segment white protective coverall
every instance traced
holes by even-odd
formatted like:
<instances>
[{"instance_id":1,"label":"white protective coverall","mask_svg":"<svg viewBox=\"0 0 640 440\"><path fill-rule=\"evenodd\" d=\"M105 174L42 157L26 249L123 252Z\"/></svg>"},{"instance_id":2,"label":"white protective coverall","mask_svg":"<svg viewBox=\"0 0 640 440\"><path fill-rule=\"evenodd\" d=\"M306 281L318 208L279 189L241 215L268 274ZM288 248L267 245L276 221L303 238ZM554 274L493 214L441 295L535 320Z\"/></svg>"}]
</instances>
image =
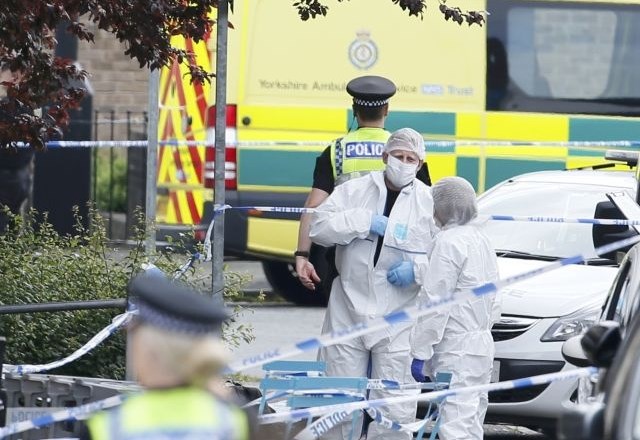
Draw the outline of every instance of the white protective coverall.
<instances>
[{"instance_id":1,"label":"white protective coverall","mask_svg":"<svg viewBox=\"0 0 640 440\"><path fill-rule=\"evenodd\" d=\"M415 305L422 280L421 275L426 273L428 268L428 253L436 228L432 217L433 205L430 188L417 180L402 189L390 213L382 248L375 266L374 259L378 237L369 233L372 214L383 214L387 191L382 171L377 171L339 185L313 216L309 235L315 243L325 246L337 245L336 260L339 275L333 282L322 333L330 332L379 317L396 310ZM384 330L320 349L319 358L326 361L328 376L366 377L370 356L372 361L371 378L390 379L402 383L413 382L409 366L409 339L413 321L406 321ZM388 268L401 261L411 261L414 265L415 283L405 287L396 287L387 281ZM415 422L416 402L390 405L382 411L384 415L400 423ZM367 439L410 439L411 435L404 432L390 431L375 423L370 424ZM373 399L407 394L413 391L372 390L368 398ZM326 438L348 438L352 423L343 423L342 430L332 429ZM353 438L359 438L357 431Z\"/></svg>"},{"instance_id":2,"label":"white protective coverall","mask_svg":"<svg viewBox=\"0 0 640 440\"><path fill-rule=\"evenodd\" d=\"M428 281L420 294L419 300L434 300L440 297L458 293L498 280L498 270L495 252L476 218L477 212L476 196L473 188L466 180L456 177L441 179L432 189L436 222L442 224L442 229L435 238L428 271L424 278ZM427 361L425 371L432 376L437 372L452 372L451 388L485 384L490 382L495 349L490 330L492 325L500 317L500 303L495 294L489 294L464 303L456 304L445 311L438 311L420 318L411 335L412 357ZM448 396L441 409L442 419L438 437L444 440L483 439L483 423L488 403L487 393L471 395Z\"/></svg>"}]
</instances>

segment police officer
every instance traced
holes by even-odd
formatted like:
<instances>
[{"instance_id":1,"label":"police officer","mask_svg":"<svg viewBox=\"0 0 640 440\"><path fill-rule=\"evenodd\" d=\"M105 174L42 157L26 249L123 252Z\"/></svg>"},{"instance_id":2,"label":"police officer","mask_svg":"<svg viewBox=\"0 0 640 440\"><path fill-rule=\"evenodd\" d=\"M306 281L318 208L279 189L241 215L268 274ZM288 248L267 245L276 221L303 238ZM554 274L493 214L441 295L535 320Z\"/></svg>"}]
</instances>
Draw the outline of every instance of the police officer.
<instances>
[{"instance_id":1,"label":"police officer","mask_svg":"<svg viewBox=\"0 0 640 440\"><path fill-rule=\"evenodd\" d=\"M312 189L307 198L304 207L315 208L327 199L336 186L352 178L361 176L371 171L383 169L382 151L390 133L383 128L388 111L388 102L396 92L396 86L391 80L378 76L363 76L351 80L346 87L347 92L353 97L352 109L358 128L335 140L327 147L317 159L314 171ZM322 282L322 290L328 293L331 289L331 284L337 273L334 260L336 248L329 248L326 257L328 268L322 280L313 264L309 261L312 247L309 235L310 215L301 215L297 249L295 253L296 271L301 282L308 289L315 290L318 283ZM431 185L427 164L425 162L416 177L426 184Z\"/></svg>"},{"instance_id":2,"label":"police officer","mask_svg":"<svg viewBox=\"0 0 640 440\"><path fill-rule=\"evenodd\" d=\"M130 284L130 303L139 311L129 328L131 359L137 379L146 391L128 398L118 407L94 415L87 422L88 430L81 437L95 440L150 439L197 439L212 438L224 440L249 439L249 424L245 413L215 397L210 390L226 359L224 348L219 337L223 321L228 318L227 312L210 299L190 289L186 285L153 275L139 275Z\"/></svg>"}]
</instances>

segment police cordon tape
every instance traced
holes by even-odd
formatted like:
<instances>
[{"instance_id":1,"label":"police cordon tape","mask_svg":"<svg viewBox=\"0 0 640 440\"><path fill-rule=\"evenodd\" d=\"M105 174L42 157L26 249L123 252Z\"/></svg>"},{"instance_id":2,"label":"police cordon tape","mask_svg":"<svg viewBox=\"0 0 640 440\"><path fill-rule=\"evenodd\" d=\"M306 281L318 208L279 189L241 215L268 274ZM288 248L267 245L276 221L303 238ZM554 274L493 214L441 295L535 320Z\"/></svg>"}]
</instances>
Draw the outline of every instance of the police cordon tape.
<instances>
[{"instance_id":1,"label":"police cordon tape","mask_svg":"<svg viewBox=\"0 0 640 440\"><path fill-rule=\"evenodd\" d=\"M206 261L211 261L212 256L211 249L211 239L215 218L227 210L237 210L267 212L273 213L306 214L324 212L317 208L293 207L269 206L245 206L215 205L212 219L207 229L203 244L203 255L198 256ZM498 215L479 215L480 220L508 221L523 222L573 223L599 225L622 226L627 226L640 225L640 220L610 219L572 218L545 216L520 216Z\"/></svg>"},{"instance_id":2,"label":"police cordon tape","mask_svg":"<svg viewBox=\"0 0 640 440\"><path fill-rule=\"evenodd\" d=\"M423 383L413 382L414 383L401 384L396 381L384 379L368 379L367 389L372 390L381 390L385 389L394 390L407 390L430 389L434 387L432 382ZM294 394L297 390L284 390L282 391L274 392L265 397L263 401L268 402L290 394ZM243 405L243 409L260 404L263 399L262 396ZM282 376L280 377L296 377L305 376L305 373L296 373ZM308 375L316 378L319 374ZM304 393L311 393L307 389Z\"/></svg>"},{"instance_id":3,"label":"police cordon tape","mask_svg":"<svg viewBox=\"0 0 640 440\"><path fill-rule=\"evenodd\" d=\"M325 416L313 423L323 426L322 432L316 432L316 436L310 438L318 438L338 423L331 423L331 419L334 414L341 412L349 413L358 410L383 407L394 403L430 401L442 399L452 395L473 394L503 390L516 389L546 384L562 380L576 379L589 376L598 372L594 366L566 371L558 372L494 383L449 389L420 394L407 395L371 400L366 400L341 404L321 406L263 415L258 418L260 424L269 424L294 421L312 417ZM317 423L324 421L328 423Z\"/></svg>"},{"instance_id":4,"label":"police cordon tape","mask_svg":"<svg viewBox=\"0 0 640 440\"><path fill-rule=\"evenodd\" d=\"M614 219L578 218L545 216L522 216L500 215L479 215L477 219L482 220L507 221L526 222L539 222L562 223L579 223L601 225L623 226L640 225L640 220ZM238 206L224 205L213 208L216 214L230 209L251 211L252 210L261 212L303 214L325 212L317 208L291 207L265 206Z\"/></svg>"},{"instance_id":5,"label":"police cordon tape","mask_svg":"<svg viewBox=\"0 0 640 440\"><path fill-rule=\"evenodd\" d=\"M319 439L331 429L342 422L348 417L353 414L353 411L337 411L316 421L297 434L294 438L296 440L314 440ZM407 432L412 434L418 431L431 420L428 418L416 422L401 424L386 417L374 407L364 409L374 421L390 430Z\"/></svg>"},{"instance_id":6,"label":"police cordon tape","mask_svg":"<svg viewBox=\"0 0 640 440\"><path fill-rule=\"evenodd\" d=\"M412 320L449 306L485 295L495 293L505 287L560 268L567 265L580 263L590 258L583 255L577 255L559 260L533 270L499 280L494 283L488 283L460 294L447 296L434 301L428 301L422 302L415 306L392 312L379 318L323 334L318 337L303 340L299 342L270 350L232 362L224 373L234 373L260 366L272 361L288 358L309 351L314 351L321 347L333 345L384 329L388 327L408 322ZM640 242L640 235L638 235L599 247L595 250L596 254L605 254Z\"/></svg>"},{"instance_id":7,"label":"police cordon tape","mask_svg":"<svg viewBox=\"0 0 640 440\"><path fill-rule=\"evenodd\" d=\"M488 216L479 216L479 218L486 218L487 220L504 221L527 222L538 222L561 223L573 223L599 225L622 226L640 225L640 220L614 219L603 219L581 218L550 217L540 216L518 216L496 215L490 215Z\"/></svg>"},{"instance_id":8,"label":"police cordon tape","mask_svg":"<svg viewBox=\"0 0 640 440\"><path fill-rule=\"evenodd\" d=\"M125 397L124 395L117 395L103 400L94 402L45 415L30 420L19 422L0 428L0 438L2 438L30 430L45 427L57 422L82 419L95 412L110 408L121 404Z\"/></svg>"},{"instance_id":9,"label":"police cordon tape","mask_svg":"<svg viewBox=\"0 0 640 440\"><path fill-rule=\"evenodd\" d=\"M425 140L425 148L444 149L459 147L544 147L593 148L599 149L612 147L623 148L635 148L640 147L640 141L626 140L598 141L544 141L540 142L530 141L498 141L476 140ZM145 148L149 145L147 140L127 140L123 141L46 141L46 148ZM254 147L301 146L328 146L331 141L305 141L273 140L271 141L227 141L226 146ZM157 141L159 146L196 146L214 147L214 140L181 140L174 139ZM16 143L16 147L23 148L30 146L24 143Z\"/></svg>"},{"instance_id":10,"label":"police cordon tape","mask_svg":"<svg viewBox=\"0 0 640 440\"><path fill-rule=\"evenodd\" d=\"M92 350L114 333L123 325L127 323L136 312L134 311L128 311L113 318L112 322L95 335L83 346L65 358L45 364L35 365L24 364L26 365L3 365L3 372L22 374L39 373L57 368L67 364L83 356Z\"/></svg>"},{"instance_id":11,"label":"police cordon tape","mask_svg":"<svg viewBox=\"0 0 640 440\"><path fill-rule=\"evenodd\" d=\"M295 437L299 440L318 439L337 423L332 422L331 417L334 413L344 412L351 412L362 409L379 407L391 403L410 401L426 401L439 399L451 395L513 389L550 383L556 381L584 377L596 373L597 369L590 367L580 369L542 375L485 385L451 389L409 396L401 396L390 398L357 402L347 404L326 406L259 416L260 424L268 424L326 415L307 428L308 434L302 432L297 435L311 435L308 437ZM127 396L119 395L102 400L63 410L27 421L15 423L0 429L0 438L34 429L45 427L57 422L83 419L95 412L110 408L121 404ZM423 422L417 422L413 424L400 425L405 429L418 429ZM382 423L398 423L380 419Z\"/></svg>"},{"instance_id":12,"label":"police cordon tape","mask_svg":"<svg viewBox=\"0 0 640 440\"><path fill-rule=\"evenodd\" d=\"M87 343L65 358L45 364L35 365L3 365L3 371L9 373L26 374L44 372L63 366L85 355L95 348L114 333L122 326L126 324L138 312L134 309L128 311L113 318L112 322L91 338ZM200 255L196 253L176 271L172 278L177 279L181 277L193 264L196 258ZM145 263L140 267L145 271L158 271L159 275L164 273L152 263Z\"/></svg>"}]
</instances>

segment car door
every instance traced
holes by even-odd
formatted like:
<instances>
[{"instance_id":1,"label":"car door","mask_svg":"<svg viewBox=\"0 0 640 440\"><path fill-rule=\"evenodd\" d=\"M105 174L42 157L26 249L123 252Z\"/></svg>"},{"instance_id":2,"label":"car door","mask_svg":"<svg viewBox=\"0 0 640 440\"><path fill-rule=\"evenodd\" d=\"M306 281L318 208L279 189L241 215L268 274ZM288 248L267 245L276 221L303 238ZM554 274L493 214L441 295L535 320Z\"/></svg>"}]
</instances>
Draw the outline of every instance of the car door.
<instances>
[{"instance_id":1,"label":"car door","mask_svg":"<svg viewBox=\"0 0 640 440\"><path fill-rule=\"evenodd\" d=\"M638 308L640 300L640 245L635 245L628 253L624 259L620 267L604 308L601 320L610 320L620 323L620 328L623 338L630 323Z\"/></svg>"},{"instance_id":2,"label":"car door","mask_svg":"<svg viewBox=\"0 0 640 440\"><path fill-rule=\"evenodd\" d=\"M640 299L640 243L631 248L621 263L604 305L600 320L615 321L619 323L622 336L624 338L631 321L637 310ZM604 396L598 392L599 375L579 379L576 403L587 403L601 400Z\"/></svg>"}]
</instances>

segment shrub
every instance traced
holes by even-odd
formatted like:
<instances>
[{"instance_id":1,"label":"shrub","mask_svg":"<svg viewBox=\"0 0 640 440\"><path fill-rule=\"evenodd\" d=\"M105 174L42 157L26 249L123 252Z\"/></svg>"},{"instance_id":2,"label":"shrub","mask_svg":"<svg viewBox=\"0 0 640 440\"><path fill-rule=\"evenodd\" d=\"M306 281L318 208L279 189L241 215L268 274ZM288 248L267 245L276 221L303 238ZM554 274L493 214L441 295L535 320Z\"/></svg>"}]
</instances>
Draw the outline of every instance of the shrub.
<instances>
[{"instance_id":1,"label":"shrub","mask_svg":"<svg viewBox=\"0 0 640 440\"><path fill-rule=\"evenodd\" d=\"M97 153L95 166L96 168L96 198L98 207L101 211L126 212L127 206L127 161L126 150L122 149L114 151L112 156L108 149L99 149ZM111 160L113 160L113 175L110 164Z\"/></svg>"},{"instance_id":2,"label":"shrub","mask_svg":"<svg viewBox=\"0 0 640 440\"><path fill-rule=\"evenodd\" d=\"M89 223L86 229L76 209L75 234L61 237L47 221L45 217L33 212L26 218L13 215L10 227L0 238L0 304L22 304L58 301L72 301L126 298L126 286L131 277L139 271L142 264L148 261L144 253L144 218L139 213L135 229L136 245L129 251L117 251L108 247L103 221L95 209L90 209ZM0 335L7 337L6 364L40 364L60 359L80 347L122 311L111 309L48 313L36 313L2 316L0 320ZM117 332L90 353L72 363L51 372L52 373L106 378L123 379L125 374L125 338L122 332ZM168 250L152 257L152 262L168 273L173 273L187 257ZM251 328L235 325L233 321L225 327L224 338L232 347L242 340L251 341ZM246 277L235 274L226 274L225 298L238 297ZM210 281L210 276L192 267L183 278L187 283L203 289Z\"/></svg>"}]
</instances>

